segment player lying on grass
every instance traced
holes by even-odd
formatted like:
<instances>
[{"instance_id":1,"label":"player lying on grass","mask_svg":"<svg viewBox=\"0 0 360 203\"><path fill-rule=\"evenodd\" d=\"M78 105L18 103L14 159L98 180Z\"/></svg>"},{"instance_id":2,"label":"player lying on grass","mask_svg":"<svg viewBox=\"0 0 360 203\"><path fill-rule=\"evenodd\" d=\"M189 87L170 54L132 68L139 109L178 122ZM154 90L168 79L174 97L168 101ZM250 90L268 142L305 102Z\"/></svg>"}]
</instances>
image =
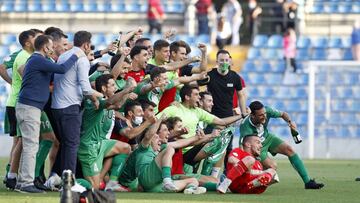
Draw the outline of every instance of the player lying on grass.
<instances>
[{"instance_id":1,"label":"player lying on grass","mask_svg":"<svg viewBox=\"0 0 360 203\"><path fill-rule=\"evenodd\" d=\"M227 167L227 173L226 178L217 186L217 191L221 193L226 193L228 188L234 193L251 194L259 194L264 192L269 184L273 182L276 171L271 168L264 170L260 162L255 158L260 155L262 146L260 139L256 134L252 134L244 137L242 144L243 149L237 148L231 151L228 158Z\"/></svg>"},{"instance_id":2,"label":"player lying on grass","mask_svg":"<svg viewBox=\"0 0 360 203\"><path fill-rule=\"evenodd\" d=\"M120 141L108 139L112 130L114 119L114 109L119 109L130 95L129 93L135 88L136 83L132 78L128 79L128 85L124 90L118 93L114 94L116 90L115 83L112 75L108 74L105 74L98 77L95 82L96 89L104 95L104 98L99 99L99 104L97 109L89 100L85 101L83 118L79 150L78 151L78 158L81 164L82 171L84 176L91 184L93 188L98 189L101 181L109 169L103 167L103 163L107 158L112 158L110 180L105 189L116 191L122 191L122 187L117 182L117 178L125 162L127 157L131 150L128 144Z\"/></svg>"},{"instance_id":3,"label":"player lying on grass","mask_svg":"<svg viewBox=\"0 0 360 203\"><path fill-rule=\"evenodd\" d=\"M278 153L282 154L288 157L292 165L298 173L302 179L305 185L305 189L318 189L322 188L325 184L314 182L316 181L310 178L305 167L305 166L299 156L294 150L291 146L282 140L277 136L269 132L267 128L268 124L270 118L277 118L281 117L285 121L287 122L290 128L296 130L296 126L294 122L290 118L288 114L266 106L266 108L260 101L253 101L250 105L251 114L242 121L240 125L240 132L241 136L239 140L241 142L244 135L257 134L261 141L263 146L261 152L260 156L260 160L264 167L265 168L272 168L276 170L277 168L275 161L268 157L268 152L275 156Z\"/></svg>"},{"instance_id":4,"label":"player lying on grass","mask_svg":"<svg viewBox=\"0 0 360 203\"><path fill-rule=\"evenodd\" d=\"M161 142L158 134L158 130L161 124L165 120L165 116L161 116L148 130L138 146L136 158L136 165L135 170L138 177L139 184L145 192L177 192L184 191L185 194L201 194L206 192L206 189L202 187L198 187L199 183L195 178L189 178L181 180L172 180L171 175L172 157L175 151L173 147L183 147L201 138L197 136L182 142L175 144L161 144Z\"/></svg>"}]
</instances>

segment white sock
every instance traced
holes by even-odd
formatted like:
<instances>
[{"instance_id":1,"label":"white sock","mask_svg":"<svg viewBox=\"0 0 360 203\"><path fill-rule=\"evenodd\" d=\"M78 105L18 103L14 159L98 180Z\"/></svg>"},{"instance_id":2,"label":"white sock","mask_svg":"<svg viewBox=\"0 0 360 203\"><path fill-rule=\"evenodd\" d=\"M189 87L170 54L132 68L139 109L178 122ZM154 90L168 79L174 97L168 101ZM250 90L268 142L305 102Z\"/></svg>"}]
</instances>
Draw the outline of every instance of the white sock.
<instances>
[{"instance_id":1,"label":"white sock","mask_svg":"<svg viewBox=\"0 0 360 203\"><path fill-rule=\"evenodd\" d=\"M225 178L223 182L225 185L226 183L226 185L228 188L231 184L232 182L233 181L227 178Z\"/></svg>"},{"instance_id":2,"label":"white sock","mask_svg":"<svg viewBox=\"0 0 360 203\"><path fill-rule=\"evenodd\" d=\"M168 183L172 182L172 179L170 178L164 178L163 181L164 183Z\"/></svg>"},{"instance_id":3,"label":"white sock","mask_svg":"<svg viewBox=\"0 0 360 203\"><path fill-rule=\"evenodd\" d=\"M17 178L17 174L15 173L8 172L7 176L10 180L11 179Z\"/></svg>"},{"instance_id":4,"label":"white sock","mask_svg":"<svg viewBox=\"0 0 360 203\"><path fill-rule=\"evenodd\" d=\"M211 176L217 178L221 169L220 167L213 167L212 169Z\"/></svg>"}]
</instances>

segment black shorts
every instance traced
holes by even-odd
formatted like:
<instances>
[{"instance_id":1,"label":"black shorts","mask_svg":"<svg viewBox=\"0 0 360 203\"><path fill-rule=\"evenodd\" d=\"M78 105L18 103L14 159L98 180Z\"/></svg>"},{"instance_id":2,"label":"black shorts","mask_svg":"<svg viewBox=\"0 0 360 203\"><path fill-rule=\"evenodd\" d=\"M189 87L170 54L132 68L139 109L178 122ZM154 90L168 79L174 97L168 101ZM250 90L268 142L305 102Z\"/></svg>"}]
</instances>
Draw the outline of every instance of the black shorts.
<instances>
[{"instance_id":1,"label":"black shorts","mask_svg":"<svg viewBox=\"0 0 360 203\"><path fill-rule=\"evenodd\" d=\"M12 136L16 136L17 134L17 123L15 107L9 107L7 106L6 108L6 112L8 117L9 127L9 135Z\"/></svg>"},{"instance_id":2,"label":"black shorts","mask_svg":"<svg viewBox=\"0 0 360 203\"><path fill-rule=\"evenodd\" d=\"M204 146L203 144L199 144L201 145L197 145L192 148L185 153L183 155L183 159L184 163L188 164L189 165L194 166L199 162L194 161L194 160L196 156L201 150Z\"/></svg>"}]
</instances>

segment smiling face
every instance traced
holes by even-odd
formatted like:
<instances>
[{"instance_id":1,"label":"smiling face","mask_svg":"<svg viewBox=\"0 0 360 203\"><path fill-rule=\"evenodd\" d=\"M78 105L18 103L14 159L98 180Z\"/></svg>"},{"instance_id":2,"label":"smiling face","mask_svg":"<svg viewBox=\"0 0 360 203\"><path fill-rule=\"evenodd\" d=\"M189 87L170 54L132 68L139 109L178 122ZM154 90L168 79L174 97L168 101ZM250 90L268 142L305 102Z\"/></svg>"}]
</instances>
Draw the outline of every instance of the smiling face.
<instances>
[{"instance_id":1,"label":"smiling face","mask_svg":"<svg viewBox=\"0 0 360 203\"><path fill-rule=\"evenodd\" d=\"M257 110L254 112L252 112L250 116L251 116L251 120L254 124L258 125L256 124L265 124L265 123L267 119L266 112L265 108L260 108L262 109Z\"/></svg>"},{"instance_id":2,"label":"smiling face","mask_svg":"<svg viewBox=\"0 0 360 203\"><path fill-rule=\"evenodd\" d=\"M197 107L200 100L199 90L197 89L192 89L192 92L190 96L191 97L185 96L189 98L189 106L192 107Z\"/></svg>"},{"instance_id":3,"label":"smiling face","mask_svg":"<svg viewBox=\"0 0 360 203\"><path fill-rule=\"evenodd\" d=\"M159 128L158 133L157 133L162 144L163 143L167 143L168 141L168 139L170 135L170 133L168 129L166 124L164 123L162 123Z\"/></svg>"},{"instance_id":4,"label":"smiling face","mask_svg":"<svg viewBox=\"0 0 360 203\"><path fill-rule=\"evenodd\" d=\"M171 56L172 60L177 61L182 61L186 59L187 58L187 54L186 49L185 47L178 47L180 48L176 51L173 51L171 52Z\"/></svg>"},{"instance_id":5,"label":"smiling face","mask_svg":"<svg viewBox=\"0 0 360 203\"><path fill-rule=\"evenodd\" d=\"M161 148L161 140L158 134L155 134L152 139L151 142L151 147L152 147L154 151L160 152Z\"/></svg>"},{"instance_id":6,"label":"smiling face","mask_svg":"<svg viewBox=\"0 0 360 203\"><path fill-rule=\"evenodd\" d=\"M206 94L200 101L201 108L208 112L211 112L212 108L214 104L213 103L213 99L212 95Z\"/></svg>"},{"instance_id":7,"label":"smiling face","mask_svg":"<svg viewBox=\"0 0 360 203\"><path fill-rule=\"evenodd\" d=\"M170 48L169 46L167 47L163 47L159 50L156 50L155 53L155 57L160 61L163 63L168 62L170 57Z\"/></svg>"},{"instance_id":8,"label":"smiling face","mask_svg":"<svg viewBox=\"0 0 360 203\"><path fill-rule=\"evenodd\" d=\"M115 93L117 88L116 87L114 79L109 79L107 84L106 86L102 86L102 93L108 98L114 95Z\"/></svg>"},{"instance_id":9,"label":"smiling face","mask_svg":"<svg viewBox=\"0 0 360 203\"><path fill-rule=\"evenodd\" d=\"M147 64L148 61L150 57L149 56L148 51L143 49L144 50L140 50L142 51L133 58L136 60L139 67L139 68L144 69L146 68Z\"/></svg>"},{"instance_id":10,"label":"smiling face","mask_svg":"<svg viewBox=\"0 0 360 203\"><path fill-rule=\"evenodd\" d=\"M248 152L254 156L259 156L261 153L262 144L260 138L257 136L251 136L247 138L246 137L246 141L244 141L244 150Z\"/></svg>"}]
</instances>

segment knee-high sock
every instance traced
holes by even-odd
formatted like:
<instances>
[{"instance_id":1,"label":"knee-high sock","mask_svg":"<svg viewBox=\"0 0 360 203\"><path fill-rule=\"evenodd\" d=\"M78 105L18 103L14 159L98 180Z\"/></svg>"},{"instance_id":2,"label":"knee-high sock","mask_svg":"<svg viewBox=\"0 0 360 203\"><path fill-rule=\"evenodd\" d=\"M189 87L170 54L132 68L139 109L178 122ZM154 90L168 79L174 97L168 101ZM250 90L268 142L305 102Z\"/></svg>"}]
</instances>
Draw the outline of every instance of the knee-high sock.
<instances>
[{"instance_id":1,"label":"knee-high sock","mask_svg":"<svg viewBox=\"0 0 360 203\"><path fill-rule=\"evenodd\" d=\"M201 174L203 175L210 176L212 171L213 165L215 165L211 162L207 160L209 159L205 159L203 163L202 168Z\"/></svg>"},{"instance_id":2,"label":"knee-high sock","mask_svg":"<svg viewBox=\"0 0 360 203\"><path fill-rule=\"evenodd\" d=\"M208 192L209 191L216 191L217 187L217 183L211 182L207 182L202 185L202 186L206 188Z\"/></svg>"},{"instance_id":3,"label":"knee-high sock","mask_svg":"<svg viewBox=\"0 0 360 203\"><path fill-rule=\"evenodd\" d=\"M128 154L119 154L115 156L114 155L112 162L110 177L110 180L117 181L122 170L125 164L126 160L128 156Z\"/></svg>"},{"instance_id":4,"label":"knee-high sock","mask_svg":"<svg viewBox=\"0 0 360 203\"><path fill-rule=\"evenodd\" d=\"M162 169L162 177L163 179L167 178L171 178L171 167L167 166L163 166Z\"/></svg>"},{"instance_id":5,"label":"knee-high sock","mask_svg":"<svg viewBox=\"0 0 360 203\"><path fill-rule=\"evenodd\" d=\"M87 189L91 189L92 187L91 183L88 181L84 179L76 179L76 182Z\"/></svg>"},{"instance_id":6,"label":"knee-high sock","mask_svg":"<svg viewBox=\"0 0 360 203\"><path fill-rule=\"evenodd\" d=\"M302 161L298 155L299 154L295 154L289 157L289 161L290 161L292 165L301 177L304 183L306 183L310 181L310 177L309 177L306 169Z\"/></svg>"},{"instance_id":7,"label":"knee-high sock","mask_svg":"<svg viewBox=\"0 0 360 203\"><path fill-rule=\"evenodd\" d=\"M44 164L50 150L53 142L48 140L41 140L39 144L39 149L36 156L35 174L35 178L36 177L40 176L40 172L42 167Z\"/></svg>"},{"instance_id":8,"label":"knee-high sock","mask_svg":"<svg viewBox=\"0 0 360 203\"><path fill-rule=\"evenodd\" d=\"M248 169L245 164L241 161L239 161L235 166L228 171L226 177L227 175L227 178L231 180L232 181L233 181L237 178L245 173Z\"/></svg>"}]
</instances>

